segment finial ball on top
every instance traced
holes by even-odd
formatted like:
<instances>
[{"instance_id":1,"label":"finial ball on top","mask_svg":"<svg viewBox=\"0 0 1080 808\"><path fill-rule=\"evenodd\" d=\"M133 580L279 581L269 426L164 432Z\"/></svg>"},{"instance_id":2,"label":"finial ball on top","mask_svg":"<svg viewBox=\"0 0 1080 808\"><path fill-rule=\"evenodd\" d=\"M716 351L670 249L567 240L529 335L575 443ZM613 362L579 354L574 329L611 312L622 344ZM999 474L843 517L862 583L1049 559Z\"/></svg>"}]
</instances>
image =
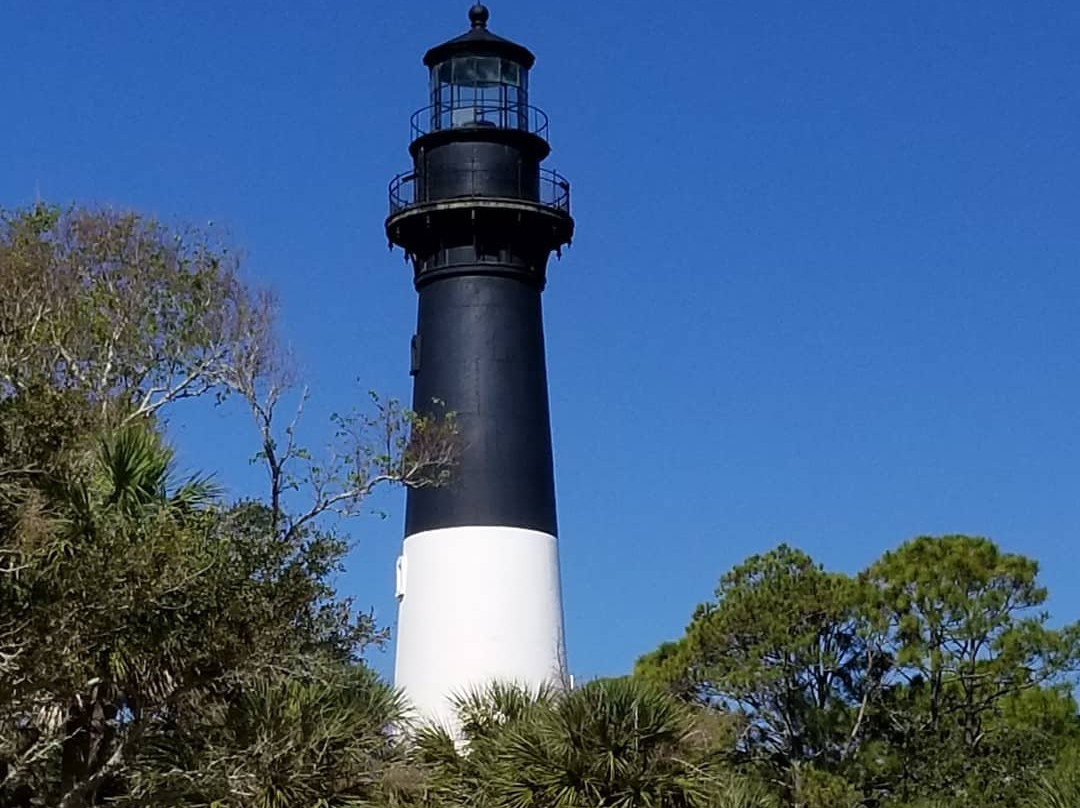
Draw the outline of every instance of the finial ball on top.
<instances>
[{"instance_id":1,"label":"finial ball on top","mask_svg":"<svg viewBox=\"0 0 1080 808\"><path fill-rule=\"evenodd\" d=\"M469 18L471 23L474 28L478 27L482 28L486 26L490 16L488 8L481 3L476 3L469 9Z\"/></svg>"}]
</instances>

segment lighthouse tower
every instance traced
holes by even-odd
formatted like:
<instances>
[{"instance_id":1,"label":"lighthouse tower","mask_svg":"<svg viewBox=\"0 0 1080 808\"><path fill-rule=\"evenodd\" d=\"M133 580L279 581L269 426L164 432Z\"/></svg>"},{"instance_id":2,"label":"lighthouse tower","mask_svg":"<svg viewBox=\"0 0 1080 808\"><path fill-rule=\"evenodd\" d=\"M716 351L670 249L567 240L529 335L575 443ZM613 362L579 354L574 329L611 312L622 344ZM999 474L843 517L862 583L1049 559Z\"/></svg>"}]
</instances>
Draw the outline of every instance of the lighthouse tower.
<instances>
[{"instance_id":1,"label":"lighthouse tower","mask_svg":"<svg viewBox=\"0 0 1080 808\"><path fill-rule=\"evenodd\" d=\"M566 676L552 456L541 303L549 255L570 242L573 231L568 182L541 164L550 152L547 115L529 104L529 72L535 57L526 48L490 32L488 8L478 4L469 11L471 30L428 51L423 59L430 72L430 103L411 117L413 169L391 181L387 235L410 259L419 300L417 329L410 349L416 411L456 413L461 451L449 485L408 491L404 545L397 567L398 624L395 678L422 719L454 723L448 698L497 680L531 686L561 682Z\"/></svg>"}]
</instances>

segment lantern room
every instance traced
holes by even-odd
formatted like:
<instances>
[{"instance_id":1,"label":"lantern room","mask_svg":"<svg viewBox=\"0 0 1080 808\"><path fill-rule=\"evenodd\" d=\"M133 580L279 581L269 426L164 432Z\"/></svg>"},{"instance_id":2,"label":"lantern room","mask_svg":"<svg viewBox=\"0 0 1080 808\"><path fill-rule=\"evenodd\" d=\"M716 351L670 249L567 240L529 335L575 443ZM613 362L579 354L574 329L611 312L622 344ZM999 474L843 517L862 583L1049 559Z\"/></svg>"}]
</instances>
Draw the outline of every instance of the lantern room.
<instances>
[{"instance_id":1,"label":"lantern room","mask_svg":"<svg viewBox=\"0 0 1080 808\"><path fill-rule=\"evenodd\" d=\"M532 110L528 104L528 73L535 60L533 54L522 46L491 33L487 28L489 13L485 6L477 3L470 10L471 31L429 50L423 61L430 71L430 107L421 111L416 134L466 127L490 127L527 130L537 134L546 121L538 110Z\"/></svg>"}]
</instances>

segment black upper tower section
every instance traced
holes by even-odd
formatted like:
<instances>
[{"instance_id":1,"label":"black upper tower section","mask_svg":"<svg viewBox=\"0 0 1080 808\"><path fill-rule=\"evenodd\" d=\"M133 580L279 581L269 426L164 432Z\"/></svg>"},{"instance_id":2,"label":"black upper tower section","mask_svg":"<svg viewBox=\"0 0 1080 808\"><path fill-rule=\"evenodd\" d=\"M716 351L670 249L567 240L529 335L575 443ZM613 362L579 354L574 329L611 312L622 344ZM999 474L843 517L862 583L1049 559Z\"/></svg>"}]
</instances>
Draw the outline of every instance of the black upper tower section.
<instances>
[{"instance_id":1,"label":"black upper tower section","mask_svg":"<svg viewBox=\"0 0 1080 808\"><path fill-rule=\"evenodd\" d=\"M541 300L549 255L571 241L570 186L558 173L540 167L549 152L547 116L529 104L529 71L535 59L527 49L488 31L488 9L478 4L470 10L471 30L428 51L424 59L430 75L428 104L412 116L412 170L394 178L390 186L390 213L384 225L391 244L401 246L412 263L419 300L417 331L412 343L413 407L419 412L450 411L456 414L461 440L460 456L450 485L408 491L405 535L451 527L498 526L532 529L556 535L556 512Z\"/></svg>"},{"instance_id":2,"label":"black upper tower section","mask_svg":"<svg viewBox=\"0 0 1080 808\"><path fill-rule=\"evenodd\" d=\"M529 71L536 59L527 48L488 31L489 11L479 3L470 9L471 30L429 50L423 60L429 71L429 103L411 117L413 170L396 176L390 186L390 213L385 226L391 244L400 245L414 262L418 287L434 276L480 265L498 273L521 272L542 288L548 254L571 241L570 184L556 172L540 166L549 153L547 115L529 104Z\"/></svg>"}]
</instances>

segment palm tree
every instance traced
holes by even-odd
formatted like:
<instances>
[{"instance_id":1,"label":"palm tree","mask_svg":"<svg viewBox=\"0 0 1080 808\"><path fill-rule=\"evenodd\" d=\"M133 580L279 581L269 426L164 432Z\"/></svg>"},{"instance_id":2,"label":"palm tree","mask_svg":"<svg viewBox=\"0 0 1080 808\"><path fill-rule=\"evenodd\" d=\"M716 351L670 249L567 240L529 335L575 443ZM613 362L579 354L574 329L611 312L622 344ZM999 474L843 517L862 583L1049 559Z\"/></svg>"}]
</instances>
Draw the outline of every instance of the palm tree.
<instances>
[{"instance_id":1,"label":"palm tree","mask_svg":"<svg viewBox=\"0 0 1080 808\"><path fill-rule=\"evenodd\" d=\"M457 743L446 729L425 729L417 736L417 758L430 772L429 802L445 805L508 808L700 808L757 808L772 804L761 794L702 751L692 710L666 693L635 679L596 680L575 691L532 694L519 688L497 685L457 701L464 743Z\"/></svg>"},{"instance_id":2,"label":"palm tree","mask_svg":"<svg viewBox=\"0 0 1080 808\"><path fill-rule=\"evenodd\" d=\"M388 769L400 761L402 751L389 728L403 717L401 696L364 666L327 664L300 675L293 673L260 674L240 683L228 697L209 699L197 709L185 711L192 723L171 727L147 745L132 790L132 805L215 806L222 808L342 808L385 802L381 798Z\"/></svg>"},{"instance_id":3,"label":"palm tree","mask_svg":"<svg viewBox=\"0 0 1080 808\"><path fill-rule=\"evenodd\" d=\"M163 442L160 435L145 424L138 423L124 426L101 436L92 459L91 474L75 485L72 491L72 503L86 525L92 527L99 518L108 513L117 513L129 518L139 518L151 510L166 509L177 515L193 512L210 504L219 496L220 490L208 476L195 475L179 482L175 475L175 452Z\"/></svg>"},{"instance_id":4,"label":"palm tree","mask_svg":"<svg viewBox=\"0 0 1080 808\"><path fill-rule=\"evenodd\" d=\"M711 775L706 765L690 760L690 738L693 726L689 710L662 692L629 678L592 682L556 701L551 709L538 712L534 720L518 724L508 733L497 777L506 808L569 808L583 805L622 808L680 808L707 804Z\"/></svg>"},{"instance_id":5,"label":"palm tree","mask_svg":"<svg viewBox=\"0 0 1080 808\"><path fill-rule=\"evenodd\" d=\"M36 540L18 547L25 570L24 588L32 602L25 634L34 638L25 648L26 663L45 672L36 678L40 692L25 692L21 685L11 691L9 702L31 705L12 714L40 735L40 749L56 750L59 776L51 803L70 808L92 804L108 796L129 751L137 742L135 728L146 709L176 687L175 666L166 663L180 658L180 652L157 648L177 618L176 599L184 595L184 585L198 577L190 570L197 560L186 550L198 541L198 533L187 528L216 497L216 488L204 477L176 481L173 453L148 424L133 424L105 434L85 455L74 458L53 473L38 475L36 488L20 490L19 520L34 519ZM16 537L24 528L16 522L10 532Z\"/></svg>"},{"instance_id":6,"label":"palm tree","mask_svg":"<svg viewBox=\"0 0 1080 808\"><path fill-rule=\"evenodd\" d=\"M456 718L456 726L428 725L419 727L412 738L412 759L419 778L403 796L408 801L439 806L453 806L483 808L497 804L493 774L498 768L508 732L517 725L534 720L534 714L549 708L558 693L551 687L542 687L534 690L517 684L494 682L485 687L456 695L452 700Z\"/></svg>"}]
</instances>

